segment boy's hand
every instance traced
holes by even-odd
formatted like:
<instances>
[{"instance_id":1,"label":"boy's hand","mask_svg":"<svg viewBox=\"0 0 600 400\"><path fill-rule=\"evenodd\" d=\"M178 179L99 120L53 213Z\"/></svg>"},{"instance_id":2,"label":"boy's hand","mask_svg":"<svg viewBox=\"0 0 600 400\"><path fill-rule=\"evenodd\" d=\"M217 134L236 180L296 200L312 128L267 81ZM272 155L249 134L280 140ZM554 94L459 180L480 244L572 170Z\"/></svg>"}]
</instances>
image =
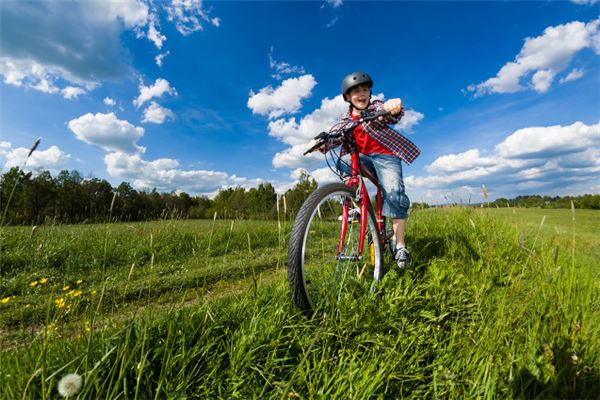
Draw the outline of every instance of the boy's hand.
<instances>
[{"instance_id":1,"label":"boy's hand","mask_svg":"<svg viewBox=\"0 0 600 400\"><path fill-rule=\"evenodd\" d=\"M400 114L403 108L401 99L397 98L393 99L391 99L385 102L384 105L384 109L389 112L394 116Z\"/></svg>"}]
</instances>

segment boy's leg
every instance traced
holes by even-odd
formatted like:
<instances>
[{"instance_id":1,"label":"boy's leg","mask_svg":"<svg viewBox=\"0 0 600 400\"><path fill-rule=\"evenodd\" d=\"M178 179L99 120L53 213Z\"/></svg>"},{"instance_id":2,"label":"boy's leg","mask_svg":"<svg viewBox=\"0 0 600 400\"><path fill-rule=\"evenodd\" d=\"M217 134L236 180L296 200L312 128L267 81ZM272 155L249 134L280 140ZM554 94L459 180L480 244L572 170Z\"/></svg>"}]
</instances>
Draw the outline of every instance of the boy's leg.
<instances>
[{"instance_id":1,"label":"boy's leg","mask_svg":"<svg viewBox=\"0 0 600 400\"><path fill-rule=\"evenodd\" d=\"M382 155L373 156L373 162L377 171L377 175L382 187L384 196L383 213L392 219L392 226L396 239L396 253L395 257L398 264L399 268L405 268L409 265L410 259L409 253L405 241L405 233L406 221L410 205L410 201L405 192L402 174L402 168L400 159L392 156Z\"/></svg>"},{"instance_id":2,"label":"boy's leg","mask_svg":"<svg viewBox=\"0 0 600 400\"><path fill-rule=\"evenodd\" d=\"M406 219L392 219L392 224L396 239L396 248L405 247L406 247L405 240L405 233Z\"/></svg>"}]
</instances>

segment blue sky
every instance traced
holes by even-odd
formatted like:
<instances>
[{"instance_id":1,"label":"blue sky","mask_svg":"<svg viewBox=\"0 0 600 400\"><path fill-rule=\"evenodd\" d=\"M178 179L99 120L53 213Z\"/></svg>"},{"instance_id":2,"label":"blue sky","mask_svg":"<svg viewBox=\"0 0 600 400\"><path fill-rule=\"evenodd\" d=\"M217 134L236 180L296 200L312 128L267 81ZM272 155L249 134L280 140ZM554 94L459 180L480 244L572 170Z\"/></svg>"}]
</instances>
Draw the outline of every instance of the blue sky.
<instances>
[{"instance_id":1,"label":"blue sky","mask_svg":"<svg viewBox=\"0 0 600 400\"><path fill-rule=\"evenodd\" d=\"M26 164L29 171L76 169L84 175L107 179L114 185L126 180L139 190L182 191L210 196L225 186L251 187L268 180L281 192L293 185L303 169L323 183L334 179L319 155L300 156L310 138L331 125L346 106L339 93L342 76L357 69L369 72L375 81L373 96L385 99L401 97L408 112L396 128L422 148L422 155L404 170L407 191L412 200L432 203L482 201L482 184L486 186L492 198L532 194L564 195L600 192L600 7L596 0L533 2L360 2L338 1L270 2L203 2L195 0L147 1L142 0L51 2L2 0L0 6L0 165L3 171L22 164L35 137L42 136L42 144Z\"/></svg>"}]
</instances>

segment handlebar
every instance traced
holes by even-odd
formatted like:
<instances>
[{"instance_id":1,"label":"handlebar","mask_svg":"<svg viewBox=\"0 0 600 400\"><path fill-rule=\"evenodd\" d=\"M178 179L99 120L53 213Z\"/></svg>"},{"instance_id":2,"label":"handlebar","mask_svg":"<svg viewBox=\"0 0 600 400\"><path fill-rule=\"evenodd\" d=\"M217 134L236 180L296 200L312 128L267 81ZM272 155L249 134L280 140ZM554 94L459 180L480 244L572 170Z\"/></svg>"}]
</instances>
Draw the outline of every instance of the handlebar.
<instances>
[{"instance_id":1,"label":"handlebar","mask_svg":"<svg viewBox=\"0 0 600 400\"><path fill-rule=\"evenodd\" d=\"M330 137L336 137L346 133L353 130L357 125L353 125L352 127L347 129L343 129L341 133L339 131L331 133L327 132L322 132L313 138L309 144L309 149L302 154L305 156L314 151L320 147L327 142ZM371 114L370 115L365 109L360 115L356 123L368 122L376 119L390 114L390 112L385 110L381 110Z\"/></svg>"}]
</instances>

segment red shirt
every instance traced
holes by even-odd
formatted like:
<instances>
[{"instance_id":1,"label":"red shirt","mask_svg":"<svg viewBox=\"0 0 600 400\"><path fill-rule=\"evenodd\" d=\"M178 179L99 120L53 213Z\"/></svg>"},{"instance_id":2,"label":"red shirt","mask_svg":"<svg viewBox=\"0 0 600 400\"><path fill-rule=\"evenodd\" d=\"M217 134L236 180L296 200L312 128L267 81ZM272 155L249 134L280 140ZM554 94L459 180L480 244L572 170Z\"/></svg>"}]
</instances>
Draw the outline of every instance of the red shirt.
<instances>
[{"instance_id":1,"label":"red shirt","mask_svg":"<svg viewBox=\"0 0 600 400\"><path fill-rule=\"evenodd\" d=\"M354 130L353 132L357 147L358 152L362 154L378 154L395 155L392 151L382 145L375 139L365 132L365 131L360 123ZM351 115L352 119L356 121L359 119L359 116Z\"/></svg>"}]
</instances>

